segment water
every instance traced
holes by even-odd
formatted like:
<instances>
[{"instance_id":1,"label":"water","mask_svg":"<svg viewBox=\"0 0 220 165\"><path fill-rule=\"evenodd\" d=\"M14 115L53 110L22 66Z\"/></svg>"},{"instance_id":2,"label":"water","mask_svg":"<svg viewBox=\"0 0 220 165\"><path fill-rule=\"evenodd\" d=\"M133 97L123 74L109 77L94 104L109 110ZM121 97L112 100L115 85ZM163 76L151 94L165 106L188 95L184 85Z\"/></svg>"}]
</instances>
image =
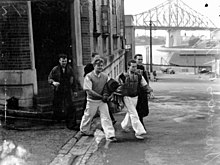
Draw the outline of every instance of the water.
<instances>
[{"instance_id":1,"label":"water","mask_svg":"<svg viewBox=\"0 0 220 165\"><path fill-rule=\"evenodd\" d=\"M157 49L161 47L163 45L152 45L152 55L153 61L152 59L153 64L166 64L164 65L168 64L169 61L172 55L166 52L161 52L157 50ZM142 54L143 56L143 63L146 64L151 62L149 62L150 46L148 45L139 45L137 46L136 44L135 49L135 54Z\"/></svg>"}]
</instances>

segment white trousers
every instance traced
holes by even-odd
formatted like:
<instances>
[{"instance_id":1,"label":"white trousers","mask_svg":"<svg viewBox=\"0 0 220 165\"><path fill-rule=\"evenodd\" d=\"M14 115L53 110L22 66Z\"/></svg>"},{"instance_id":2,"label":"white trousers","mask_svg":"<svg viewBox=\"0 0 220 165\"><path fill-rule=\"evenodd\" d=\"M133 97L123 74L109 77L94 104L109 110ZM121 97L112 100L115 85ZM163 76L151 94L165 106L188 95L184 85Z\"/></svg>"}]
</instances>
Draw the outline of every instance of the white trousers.
<instances>
[{"instance_id":1,"label":"white trousers","mask_svg":"<svg viewBox=\"0 0 220 165\"><path fill-rule=\"evenodd\" d=\"M125 117L121 123L121 127L124 129L128 129L131 125L133 129L134 130L136 135L141 135L146 133L146 132L141 122L140 122L138 114L136 108L137 102L137 98L139 97L130 97L126 96L124 97L125 107L124 107L127 112L125 116Z\"/></svg>"},{"instance_id":2,"label":"white trousers","mask_svg":"<svg viewBox=\"0 0 220 165\"><path fill-rule=\"evenodd\" d=\"M104 131L106 139L110 138L111 137L115 137L115 131L110 117L107 103L105 103L101 100L87 100L86 108L84 112L84 114L81 121L80 127L80 131L84 132L85 133L89 133L93 117L94 117L98 109L100 111L101 125Z\"/></svg>"}]
</instances>

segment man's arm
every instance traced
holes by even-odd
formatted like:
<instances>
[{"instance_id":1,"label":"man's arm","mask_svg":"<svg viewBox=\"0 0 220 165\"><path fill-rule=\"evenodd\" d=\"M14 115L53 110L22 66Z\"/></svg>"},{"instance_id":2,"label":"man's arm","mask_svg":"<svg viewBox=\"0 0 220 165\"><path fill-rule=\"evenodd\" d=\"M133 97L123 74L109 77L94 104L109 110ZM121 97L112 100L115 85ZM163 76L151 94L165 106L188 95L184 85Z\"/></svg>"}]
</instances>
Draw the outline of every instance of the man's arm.
<instances>
[{"instance_id":1,"label":"man's arm","mask_svg":"<svg viewBox=\"0 0 220 165\"><path fill-rule=\"evenodd\" d=\"M56 67L54 67L51 71L48 77L48 83L55 86L58 86L60 83L54 80L55 79L54 76L54 72L56 72Z\"/></svg>"},{"instance_id":2,"label":"man's arm","mask_svg":"<svg viewBox=\"0 0 220 165\"><path fill-rule=\"evenodd\" d=\"M149 84L149 78L146 70L145 69L143 65L143 76L147 83Z\"/></svg>"}]
</instances>

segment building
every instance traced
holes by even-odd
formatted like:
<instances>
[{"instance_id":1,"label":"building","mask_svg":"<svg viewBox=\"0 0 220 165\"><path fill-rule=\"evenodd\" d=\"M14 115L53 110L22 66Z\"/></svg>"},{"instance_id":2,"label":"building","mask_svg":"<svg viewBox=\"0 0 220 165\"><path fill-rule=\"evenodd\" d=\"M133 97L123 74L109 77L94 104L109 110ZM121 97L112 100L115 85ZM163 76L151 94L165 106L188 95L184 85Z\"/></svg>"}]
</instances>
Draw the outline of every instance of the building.
<instances>
[{"instance_id":1,"label":"building","mask_svg":"<svg viewBox=\"0 0 220 165\"><path fill-rule=\"evenodd\" d=\"M52 92L47 81L47 77L50 71L58 62L58 54L63 52L67 54L74 69L76 77L81 85L83 81L83 69L86 64L90 62L92 52L99 52L106 60L107 66L104 71L114 78L123 71L124 65L124 0L69 0L65 1L61 0L41 1L20 1L1 1L0 4L0 78L0 104L4 106L5 100L14 96L19 99L19 107L23 108L32 107L35 105L48 104L51 99Z\"/></svg>"},{"instance_id":2,"label":"building","mask_svg":"<svg viewBox=\"0 0 220 165\"><path fill-rule=\"evenodd\" d=\"M134 21L133 16L131 15L125 15L125 30L126 46L126 50L127 60L132 59L135 54L135 29L133 21Z\"/></svg>"},{"instance_id":3,"label":"building","mask_svg":"<svg viewBox=\"0 0 220 165\"><path fill-rule=\"evenodd\" d=\"M125 52L124 48L125 44L124 13L124 0L81 0L81 20L82 50L82 64L83 66L91 61L91 55L93 52L97 52L103 56L106 60L107 67L106 65L105 71L110 77L115 78L118 74L124 70L124 56Z\"/></svg>"}]
</instances>

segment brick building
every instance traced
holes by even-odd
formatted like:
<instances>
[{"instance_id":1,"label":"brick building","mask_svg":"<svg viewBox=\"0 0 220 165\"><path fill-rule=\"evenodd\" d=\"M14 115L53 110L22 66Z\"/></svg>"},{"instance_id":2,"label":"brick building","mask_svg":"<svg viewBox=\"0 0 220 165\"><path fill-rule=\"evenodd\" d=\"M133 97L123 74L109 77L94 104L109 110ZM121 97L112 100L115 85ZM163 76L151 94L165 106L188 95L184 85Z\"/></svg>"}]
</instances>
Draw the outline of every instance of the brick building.
<instances>
[{"instance_id":1,"label":"brick building","mask_svg":"<svg viewBox=\"0 0 220 165\"><path fill-rule=\"evenodd\" d=\"M5 100L13 96L19 99L19 107L33 107L34 103L38 104L38 101L43 97L44 101L39 102L39 104L51 101L45 98L51 98L52 92L47 83L47 77L50 71L58 62L58 54L63 52L67 54L74 69L78 81L82 84L83 80L83 69L85 64L89 63L93 52L99 52L106 60L107 66L105 70L112 78L116 77L124 68L124 0L51 0L45 1L41 0L27 1L1 1L0 4L0 104L5 105Z\"/></svg>"},{"instance_id":2,"label":"brick building","mask_svg":"<svg viewBox=\"0 0 220 165\"><path fill-rule=\"evenodd\" d=\"M124 47L125 43L124 21L125 23L124 16L124 0L81 0L81 25L82 29L81 33L82 37L82 60L83 65L84 65L90 62L92 52L97 52L103 56L106 60L107 66L105 70L109 75L111 77L115 78L119 73L123 71L124 67L124 56L125 52Z\"/></svg>"}]
</instances>

